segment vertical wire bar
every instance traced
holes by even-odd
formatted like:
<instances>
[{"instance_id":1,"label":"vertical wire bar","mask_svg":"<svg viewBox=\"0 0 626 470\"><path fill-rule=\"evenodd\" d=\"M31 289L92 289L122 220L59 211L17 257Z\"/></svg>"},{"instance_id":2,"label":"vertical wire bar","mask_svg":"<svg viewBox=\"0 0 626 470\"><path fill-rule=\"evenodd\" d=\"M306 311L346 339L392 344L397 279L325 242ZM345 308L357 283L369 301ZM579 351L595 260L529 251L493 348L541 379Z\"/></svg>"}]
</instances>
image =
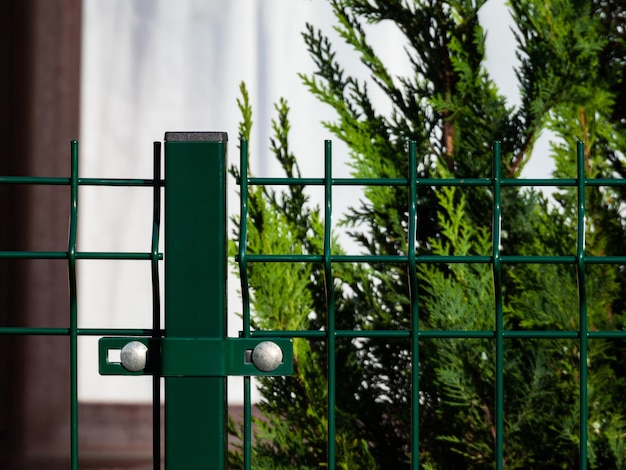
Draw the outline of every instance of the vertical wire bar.
<instances>
[{"instance_id":1,"label":"vertical wire bar","mask_svg":"<svg viewBox=\"0 0 626 470\"><path fill-rule=\"evenodd\" d=\"M152 294L152 324L153 332L152 337L154 340L155 348L160 336L161 325L160 314L160 298L159 257L160 220L161 208L161 189L160 185L161 175L161 142L153 142L153 214L151 256ZM161 382L160 375L155 372L152 379L152 398L153 404L152 408L153 432L153 466L154 470L161 470Z\"/></svg>"},{"instance_id":2,"label":"vertical wire bar","mask_svg":"<svg viewBox=\"0 0 626 470\"><path fill-rule=\"evenodd\" d=\"M327 310L326 328L327 332L327 376L328 385L327 408L328 430L328 468L335 468L335 436L336 432L335 413L336 395L335 397L336 379L335 352L335 333L334 286L331 262L331 255L332 201L332 144L330 140L325 140L325 173L324 180L325 194L324 198L325 208L324 233L324 274L326 294Z\"/></svg>"},{"instance_id":3,"label":"vertical wire bar","mask_svg":"<svg viewBox=\"0 0 626 470\"><path fill-rule=\"evenodd\" d=\"M77 299L76 258L78 199L78 144L77 140L72 140L71 147L70 205L70 221L68 247L69 296L70 306L69 318L70 328L70 416L71 466L72 470L77 470L79 453L78 448L78 405L77 366L78 340Z\"/></svg>"},{"instance_id":4,"label":"vertical wire bar","mask_svg":"<svg viewBox=\"0 0 626 470\"><path fill-rule=\"evenodd\" d=\"M250 335L250 303L249 288L247 266L247 243L248 221L248 142L245 138L240 140L240 217L238 257L240 275L242 302L242 311L243 329L242 336L247 339ZM244 469L249 470L251 466L252 427L251 422L252 417L251 402L251 380L250 376L244 376L244 430L243 428L244 438L243 446L244 454Z\"/></svg>"},{"instance_id":5,"label":"vertical wire bar","mask_svg":"<svg viewBox=\"0 0 626 470\"><path fill-rule=\"evenodd\" d=\"M409 141L409 201L408 240L408 273L409 277L411 316L411 337L412 377L411 400L411 462L413 470L419 470L419 342L419 317L418 288L416 262L417 211L417 184L416 141Z\"/></svg>"},{"instance_id":6,"label":"vertical wire bar","mask_svg":"<svg viewBox=\"0 0 626 470\"><path fill-rule=\"evenodd\" d=\"M579 465L581 470L587 469L588 413L587 380L588 374L587 358L588 354L588 334L586 300L585 265L584 255L585 247L586 206L585 199L585 167L584 144L580 140L577 144L577 201L578 205L577 224L577 275L579 310L579 335L580 339L579 386L579 404L580 408L579 437L580 441L579 448Z\"/></svg>"},{"instance_id":7,"label":"vertical wire bar","mask_svg":"<svg viewBox=\"0 0 626 470\"><path fill-rule=\"evenodd\" d=\"M504 453L503 448L504 416L504 346L503 323L503 307L501 273L501 256L500 252L502 215L501 210L501 147L499 141L495 141L493 145L493 232L492 246L495 311L496 370L495 411L495 453L497 470L503 470Z\"/></svg>"},{"instance_id":8,"label":"vertical wire bar","mask_svg":"<svg viewBox=\"0 0 626 470\"><path fill-rule=\"evenodd\" d=\"M243 321L243 333L244 337L249 337L250 333L250 303L247 266L247 245L248 223L248 196L249 192L248 181L248 141L245 139L241 139L240 146L240 201L240 217L239 240L238 254L243 305L242 319Z\"/></svg>"}]
</instances>

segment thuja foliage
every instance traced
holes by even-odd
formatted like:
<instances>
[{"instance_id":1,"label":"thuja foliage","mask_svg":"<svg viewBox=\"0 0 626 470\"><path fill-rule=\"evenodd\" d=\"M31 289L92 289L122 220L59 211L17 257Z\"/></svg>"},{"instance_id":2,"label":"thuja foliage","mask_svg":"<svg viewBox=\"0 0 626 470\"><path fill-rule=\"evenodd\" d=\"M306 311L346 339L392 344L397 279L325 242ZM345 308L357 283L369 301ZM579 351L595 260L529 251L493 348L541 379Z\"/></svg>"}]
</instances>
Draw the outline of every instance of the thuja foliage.
<instances>
[{"instance_id":1,"label":"thuja foliage","mask_svg":"<svg viewBox=\"0 0 626 470\"><path fill-rule=\"evenodd\" d=\"M302 35L317 71L300 77L311 93L334 110L335 118L324 125L348 146L353 177L407 178L407 141L418 142L418 177L491 177L491 141L501 140L504 177L518 177L542 131L550 130L554 136L549 155L555 163L554 177L576 177L576 140L584 140L586 177L625 177L626 134L626 12L622 1L518 0L508 6L515 25L519 105L509 105L485 68L485 31L477 16L485 1L331 0L338 36L349 45L369 72L369 80L359 80L343 68L326 33L309 24ZM489 339L424 339L420 341L419 465L431 469L478 469L495 467L495 346ZM579 468L579 341L566 339L508 339L504 348L504 455L506 468ZM411 348L407 340L374 339L336 340L337 468L406 468L411 457ZM257 421L253 449L254 468L324 468L327 456L327 354L325 342L297 340L294 345L294 376L261 379L263 420ZM417 254L489 255L492 251L492 192L486 188L418 188ZM442 330L492 330L495 324L493 280L490 264L418 264L419 328ZM579 323L579 288L574 264L504 264L502 276L505 329L525 330L577 330ZM337 329L411 330L408 267L400 264L339 264L332 269ZM576 253L577 201L574 188L558 188L552 197L531 189L507 187L503 189L502 254L572 256ZM248 268L255 329L324 329L327 321L323 269L317 264L250 264ZM590 339L588 355L588 468L626 468L626 402L621 398L626 382L624 341ZM279 193L264 187L251 188L247 248L250 253L322 253L323 217L298 185ZM340 221L364 254L407 255L408 196L406 187L366 187L361 200ZM587 190L586 254L597 256L626 254L625 187L598 187ZM626 289L623 265L591 265L586 268L587 318L591 330L622 330L625 321ZM405 53L413 68L410 76L392 76L368 35L376 23L392 23L406 37ZM288 106L283 100L277 104L271 150L288 176L300 176L297 160L289 148ZM243 88L241 137L249 137L252 120L247 94ZM390 110L384 112L373 106L369 88L376 87L387 97ZM241 454L230 453L231 466L241 466ZM342 253L339 239L333 240L333 253Z\"/></svg>"}]
</instances>

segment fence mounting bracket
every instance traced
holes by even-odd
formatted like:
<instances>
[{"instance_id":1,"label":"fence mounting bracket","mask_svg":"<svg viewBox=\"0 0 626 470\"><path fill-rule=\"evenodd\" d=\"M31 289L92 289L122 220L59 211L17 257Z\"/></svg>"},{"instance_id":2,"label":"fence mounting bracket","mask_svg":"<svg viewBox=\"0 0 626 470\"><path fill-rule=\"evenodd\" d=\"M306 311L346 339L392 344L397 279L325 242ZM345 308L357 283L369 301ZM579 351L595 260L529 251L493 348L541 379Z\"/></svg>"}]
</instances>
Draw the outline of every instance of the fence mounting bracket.
<instances>
[{"instance_id":1,"label":"fence mounting bracket","mask_svg":"<svg viewBox=\"0 0 626 470\"><path fill-rule=\"evenodd\" d=\"M157 375L168 377L282 376L291 375L293 371L293 347L292 340L287 338L274 338L270 340L261 338L157 338L135 337L104 337L99 340L99 374L104 375ZM143 369L140 361L124 365L124 353L130 349L141 357L141 350L145 351ZM120 358L115 354L120 350Z\"/></svg>"}]
</instances>

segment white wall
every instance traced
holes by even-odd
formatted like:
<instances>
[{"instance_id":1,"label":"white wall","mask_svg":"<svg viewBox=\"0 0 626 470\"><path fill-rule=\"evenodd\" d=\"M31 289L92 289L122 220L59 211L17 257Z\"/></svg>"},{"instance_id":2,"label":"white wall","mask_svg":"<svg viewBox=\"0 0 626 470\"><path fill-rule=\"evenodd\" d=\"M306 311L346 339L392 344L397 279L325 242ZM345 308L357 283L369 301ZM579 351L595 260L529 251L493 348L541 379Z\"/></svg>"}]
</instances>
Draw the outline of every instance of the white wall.
<instances>
[{"instance_id":1,"label":"white wall","mask_svg":"<svg viewBox=\"0 0 626 470\"><path fill-rule=\"evenodd\" d=\"M152 178L152 141L163 139L164 131L228 131L230 162L238 162L237 137L239 83L244 79L251 94L255 122L251 145L252 171L257 175L269 176L280 174L267 149L274 104L280 96L287 98L292 108L292 145L306 177L323 175L323 140L331 137L319 122L334 117L306 91L296 73L314 69L300 35L308 21L331 33L332 13L324 0L84 0L81 108L80 177ZM150 267L148 261L80 261L79 302L80 327L151 328ZM80 251L149 251L151 238L151 190L147 188L107 188L81 187L79 246ZM97 372L97 338L80 338L79 395L83 401L146 401L150 399L150 378L99 376ZM489 29L488 42L489 65L498 83L514 97L517 89L513 72L512 38L502 0L490 0L482 12ZM391 27L378 27L375 46L385 53L393 72L401 73L407 69L400 37ZM346 176L345 147L335 141L334 176ZM350 72L363 68L337 39L340 59ZM230 311L241 311L236 295L238 279L230 278ZM235 337L242 324L232 314L229 321L229 335ZM234 181L230 181L230 211L238 212ZM239 381L230 384L232 400L241 400ZM349 203L346 199L336 206L338 211Z\"/></svg>"},{"instance_id":2,"label":"white wall","mask_svg":"<svg viewBox=\"0 0 626 470\"><path fill-rule=\"evenodd\" d=\"M330 137L320 124L326 110L307 93L295 73L313 70L300 34L308 20L318 25L329 25L331 14L326 2L303 0L226 1L186 0L84 0L83 66L81 107L80 176L87 177L151 178L152 173L152 141L163 139L164 131L225 131L229 133L229 160L238 162L237 138L239 83L244 79L251 94L255 122L251 145L252 167L256 175L279 175L278 170L267 152L273 104L282 96L288 99L294 111L292 143L295 151L303 157L303 170L307 175L320 176L323 170L323 139ZM151 324L150 263L135 261L80 261L80 327L150 328ZM107 188L81 187L79 247L82 251L149 251L151 232L151 190L147 188ZM150 399L150 378L100 377L97 372L97 338L81 338L79 395L82 400L144 401ZM241 311L236 297L238 279L230 278L230 310ZM238 211L234 182L230 181L229 205L233 213ZM228 334L235 337L241 326L240 321L231 315ZM230 389L236 400L240 387L232 383Z\"/></svg>"}]
</instances>

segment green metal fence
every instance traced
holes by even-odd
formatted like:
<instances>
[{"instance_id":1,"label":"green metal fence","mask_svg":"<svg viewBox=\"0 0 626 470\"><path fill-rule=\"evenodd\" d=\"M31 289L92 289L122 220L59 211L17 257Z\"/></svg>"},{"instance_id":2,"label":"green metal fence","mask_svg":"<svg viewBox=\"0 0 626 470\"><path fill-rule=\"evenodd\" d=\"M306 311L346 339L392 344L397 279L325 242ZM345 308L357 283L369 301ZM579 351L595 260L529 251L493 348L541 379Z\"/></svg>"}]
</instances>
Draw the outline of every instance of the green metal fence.
<instances>
[{"instance_id":1,"label":"green metal fence","mask_svg":"<svg viewBox=\"0 0 626 470\"><path fill-rule=\"evenodd\" d=\"M583 143L578 144L578 175L572 179L502 179L499 143L493 144L493 176L486 178L460 179L417 179L416 143L411 142L408 149L409 172L406 178L394 179L333 178L331 142L325 142L325 172L323 178L253 178L245 173L248 166L247 142L243 141L240 148L240 236L237 259L241 277L243 324L240 338L226 338L226 292L227 254L226 171L227 136L223 133L166 133L164 180L160 176L161 143L154 143L154 173L152 179L98 179L78 177L78 142L72 141L70 178L0 177L0 184L62 185L71 187L68 251L52 252L0 251L0 259L67 259L70 303L67 328L19 327L0 326L0 335L56 335L70 338L71 469L79 468L77 370L78 336L107 336L100 341L100 370L102 374L153 375L153 446L154 468L160 468L160 378L165 376L165 452L167 468L220 468L226 466L226 376L244 376L244 466L252 469L251 376L291 374L291 337L324 342L328 353L327 380L327 467L335 469L336 457L336 340L343 338L403 338L410 341L411 355L412 468L419 469L419 393L420 341L436 338L485 338L495 343L495 443L496 469L504 468L504 349L507 338L567 338L580 343L580 406L579 411L580 469L587 468L588 405L587 398L587 343L599 338L626 339L626 331L592 331L588 328L585 267L592 264L626 264L626 256L598 257L585 255L585 193L589 187L626 185L623 179L586 179ZM510 186L576 187L578 198L577 244L575 256L508 256L500 253L502 213L501 189ZM339 186L400 186L408 188L409 224L406 232L408 256L334 254L331 249L333 188ZM324 252L306 255L247 253L249 187L256 185L296 185L319 186L324 188ZM416 254L417 194L418 187L488 187L493 195L492 220L492 254L484 256L424 256ZM149 329L80 328L78 322L76 278L76 263L83 260L134 260L152 263L153 326ZM324 330L262 331L252 330L248 270L251 263L315 263L322 266L326 282L326 326ZM369 331L343 330L336 327L333 292L333 267L339 263L405 264L410 281L411 330ZM502 265L511 263L559 264L575 266L578 280L578 329L563 331L513 331L504 329L502 297ZM418 265L426 263L479 263L491 266L494 283L494 330L462 331L420 329L419 320ZM153 231L149 250L141 253L85 252L77 251L78 189L80 185L109 186L137 186L153 188ZM134 340L147 347L147 362L136 371L109 360L108 351L120 348ZM159 264L165 255L159 252L161 193L165 187L166 237L165 260L165 329L160 325ZM266 369L253 359L257 347L268 340L279 346L283 360Z\"/></svg>"},{"instance_id":2,"label":"green metal fence","mask_svg":"<svg viewBox=\"0 0 626 470\"><path fill-rule=\"evenodd\" d=\"M241 224L238 256L244 301L243 312L244 336L305 338L311 341L321 341L326 344L328 361L327 372L327 417L328 421L327 442L328 468L335 468L336 458L336 399L335 395L336 375L335 341L340 338L404 338L410 340L412 360L411 403L412 422L411 445L411 468L420 469L419 453L420 439L419 421L420 405L419 361L420 353L420 341L435 338L485 338L495 342L495 448L496 468L500 470L504 467L504 449L506 438L504 431L504 350L506 340L514 338L568 338L579 342L580 350L579 370L580 378L579 435L580 440L579 453L580 469L586 469L588 464L588 417L587 362L588 342L598 338L626 339L626 331L590 331L587 321L587 303L585 267L592 264L626 264L626 256L590 256L585 254L585 194L588 188L602 186L624 186L626 181L619 179L589 179L585 176L584 143L577 143L577 177L570 179L508 179L502 177L500 142L494 142L492 156L492 177L457 179L417 179L416 142L410 142L407 156L409 163L407 177L402 179L376 179L334 178L331 171L332 165L331 141L325 141L325 172L323 178L255 178L246 175L248 156L246 141L241 144L240 169L243 174L239 182L241 189ZM246 249L249 187L256 185L279 186L300 185L324 187L324 251L319 254L248 254ZM408 229L406 233L408 256L332 254L331 247L333 188L339 186L402 186L408 188ZM575 256L508 256L500 253L502 218L501 195L504 187L572 187L577 189L577 243ZM323 266L326 287L326 325L324 331L251 331L247 268L252 263L317 263ZM448 186L489 188L493 196L492 216L492 253L488 256L441 256L416 254L417 191L420 186L441 188ZM373 331L340 330L335 327L335 304L333 289L333 266L339 263L405 264L410 281L411 330ZM462 331L421 329L419 319L420 301L418 291L417 265L431 263L477 263L490 265L493 272L493 280L495 329L486 331ZM574 265L576 270L578 285L578 310L579 326L577 330L545 331L533 331L505 330L503 317L502 265L523 263ZM247 425L244 438L245 468L253 468L255 463L251 461L251 429ZM248 379L245 384L246 422L250 419L250 383Z\"/></svg>"},{"instance_id":3,"label":"green metal fence","mask_svg":"<svg viewBox=\"0 0 626 470\"><path fill-rule=\"evenodd\" d=\"M161 466L160 406L161 398L160 378L165 378L165 464L167 468L223 468L226 464L227 434L227 410L226 377L231 376L286 375L291 373L291 340L273 339L272 346L280 351L280 361L263 362L263 339L226 337L227 256L226 170L227 134L218 132L168 132L165 136L165 168L167 180L161 179L161 143L154 142L154 173L152 179L104 179L79 177L77 140L71 142L71 174L69 178L0 176L0 184L70 186L69 238L67 251L0 251L0 259L66 259L68 263L69 297L68 328L0 326L0 337L12 335L45 335L68 336L70 345L69 365L70 373L70 460L72 469L79 469L78 388L78 336L99 336L99 364L94 364L102 375L153 375L152 397L153 417L153 467L158 470ZM80 260L135 260L151 262L153 325L148 329L79 328L76 267ZM81 252L77 250L79 186L124 186L153 188L153 212L151 245L148 252ZM165 249L167 256L165 267L165 328L161 326L159 262L165 258L159 251L161 202L163 187L165 191ZM110 351L118 351L118 360Z\"/></svg>"},{"instance_id":4,"label":"green metal fence","mask_svg":"<svg viewBox=\"0 0 626 470\"><path fill-rule=\"evenodd\" d=\"M70 186L70 210L69 235L67 251L0 251L0 260L5 259L25 260L30 259L66 259L68 263L69 297L68 327L60 328L0 326L0 337L10 335L45 335L68 336L70 345L70 354L69 358L70 380L70 460L72 469L77 469L79 461L78 420L78 337L111 335L118 336L139 336L160 338L163 334L160 326L159 261L163 259L163 254L158 251L159 241L161 202L161 191L164 183L161 177L161 143L154 142L154 174L152 179L117 179L79 178L79 149L77 141L71 141L71 174L68 178L52 177L0 176L0 185L27 185ZM153 327L148 329L79 328L78 322L76 265L81 260L133 260L150 262L152 269ZM77 236L79 205L79 186L109 186L152 187L154 195L153 200L153 227L151 247L145 252L81 252L77 250ZM153 418L155 423L153 433L154 461L160 466L160 385L159 378L156 374L153 381Z\"/></svg>"}]
</instances>

